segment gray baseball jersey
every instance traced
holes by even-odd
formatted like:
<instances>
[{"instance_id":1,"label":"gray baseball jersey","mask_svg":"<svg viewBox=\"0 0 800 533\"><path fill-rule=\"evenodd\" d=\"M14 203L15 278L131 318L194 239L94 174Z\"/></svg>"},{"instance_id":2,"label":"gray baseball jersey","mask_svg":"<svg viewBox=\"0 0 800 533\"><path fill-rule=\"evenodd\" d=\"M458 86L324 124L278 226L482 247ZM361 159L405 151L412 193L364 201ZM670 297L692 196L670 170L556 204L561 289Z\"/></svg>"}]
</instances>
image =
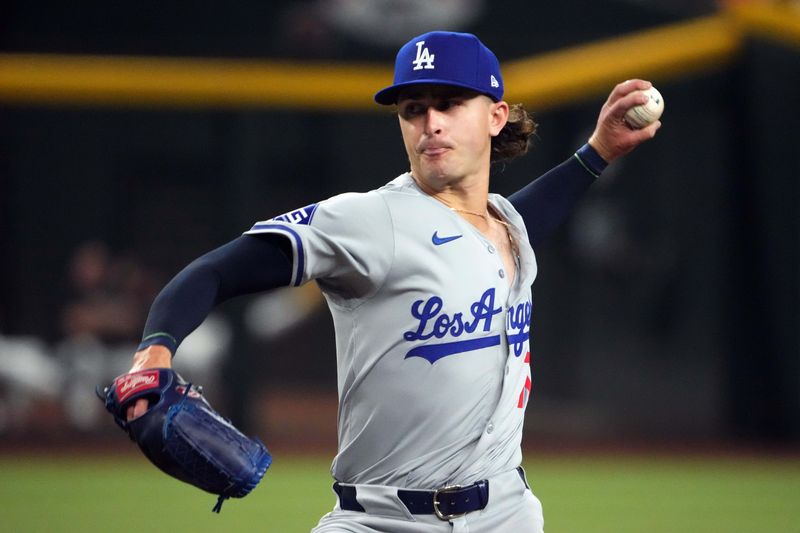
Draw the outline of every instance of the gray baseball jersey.
<instances>
[{"instance_id":1,"label":"gray baseball jersey","mask_svg":"<svg viewBox=\"0 0 800 533\"><path fill-rule=\"evenodd\" d=\"M511 286L499 253L477 229L441 203L421 191L408 173L402 175L379 189L365 193L347 193L254 225L248 233L272 233L287 236L294 248L293 284L299 285L315 278L326 298L335 324L339 396L338 429L339 449L331 470L335 479L347 483L390 485L409 488L434 488L452 484L469 484L516 468L522 459L520 447L525 407L531 387L529 333L531 310L531 287L537 271L536 261L521 217L506 199L492 193L488 201L506 220L519 249L517 273Z\"/></svg>"}]
</instances>

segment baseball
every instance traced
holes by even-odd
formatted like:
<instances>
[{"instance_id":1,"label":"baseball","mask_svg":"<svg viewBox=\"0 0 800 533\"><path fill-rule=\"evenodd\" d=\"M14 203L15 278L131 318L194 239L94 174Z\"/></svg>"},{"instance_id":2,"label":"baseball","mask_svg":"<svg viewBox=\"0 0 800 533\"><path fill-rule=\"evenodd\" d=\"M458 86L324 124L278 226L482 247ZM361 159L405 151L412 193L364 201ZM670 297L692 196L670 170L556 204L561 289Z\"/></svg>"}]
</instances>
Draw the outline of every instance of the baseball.
<instances>
[{"instance_id":1,"label":"baseball","mask_svg":"<svg viewBox=\"0 0 800 533\"><path fill-rule=\"evenodd\" d=\"M626 112L625 117L626 122L633 128L640 129L645 127L659 119L664 109L664 101L662 95L654 86L642 92L648 96L648 100L645 104L633 107Z\"/></svg>"}]
</instances>

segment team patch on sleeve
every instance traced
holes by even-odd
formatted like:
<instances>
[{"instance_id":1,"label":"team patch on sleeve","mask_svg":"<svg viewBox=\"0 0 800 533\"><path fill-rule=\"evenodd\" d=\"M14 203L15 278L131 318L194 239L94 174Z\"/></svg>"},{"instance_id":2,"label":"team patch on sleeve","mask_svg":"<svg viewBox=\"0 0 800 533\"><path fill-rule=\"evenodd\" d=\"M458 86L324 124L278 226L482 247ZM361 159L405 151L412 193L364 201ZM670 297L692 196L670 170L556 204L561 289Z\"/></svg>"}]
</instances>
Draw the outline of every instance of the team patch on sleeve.
<instances>
[{"instance_id":1,"label":"team patch on sleeve","mask_svg":"<svg viewBox=\"0 0 800 533\"><path fill-rule=\"evenodd\" d=\"M282 222L301 225L309 225L317 208L317 204L315 203L275 217L270 221L277 222Z\"/></svg>"}]
</instances>

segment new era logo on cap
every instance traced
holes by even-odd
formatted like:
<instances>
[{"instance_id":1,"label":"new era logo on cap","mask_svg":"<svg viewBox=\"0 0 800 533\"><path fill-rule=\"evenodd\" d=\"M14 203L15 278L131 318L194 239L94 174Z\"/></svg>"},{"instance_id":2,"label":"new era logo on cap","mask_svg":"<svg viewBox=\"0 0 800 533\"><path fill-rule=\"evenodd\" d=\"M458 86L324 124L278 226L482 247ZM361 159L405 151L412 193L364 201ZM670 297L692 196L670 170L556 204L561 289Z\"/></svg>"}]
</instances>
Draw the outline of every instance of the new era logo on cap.
<instances>
[{"instance_id":1,"label":"new era logo on cap","mask_svg":"<svg viewBox=\"0 0 800 533\"><path fill-rule=\"evenodd\" d=\"M394 84L376 93L375 101L380 104L388 105L396 103L399 91L406 87L419 84L447 85L466 88L488 96L497 102L503 97L503 83L497 58L475 35L465 33L434 31L419 36L409 41L398 52L395 64Z\"/></svg>"}]
</instances>

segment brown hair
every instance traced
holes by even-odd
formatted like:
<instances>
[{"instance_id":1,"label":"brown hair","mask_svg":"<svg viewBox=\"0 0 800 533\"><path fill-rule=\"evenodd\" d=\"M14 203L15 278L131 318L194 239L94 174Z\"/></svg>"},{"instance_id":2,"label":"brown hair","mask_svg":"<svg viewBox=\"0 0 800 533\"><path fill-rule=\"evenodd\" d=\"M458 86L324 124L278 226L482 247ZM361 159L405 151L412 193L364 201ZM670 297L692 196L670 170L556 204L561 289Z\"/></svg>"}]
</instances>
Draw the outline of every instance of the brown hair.
<instances>
[{"instance_id":1,"label":"brown hair","mask_svg":"<svg viewBox=\"0 0 800 533\"><path fill-rule=\"evenodd\" d=\"M509 161L526 153L531 145L531 136L535 134L538 125L524 108L522 104L510 105L508 121L498 135L492 138L491 149L491 163Z\"/></svg>"}]
</instances>

